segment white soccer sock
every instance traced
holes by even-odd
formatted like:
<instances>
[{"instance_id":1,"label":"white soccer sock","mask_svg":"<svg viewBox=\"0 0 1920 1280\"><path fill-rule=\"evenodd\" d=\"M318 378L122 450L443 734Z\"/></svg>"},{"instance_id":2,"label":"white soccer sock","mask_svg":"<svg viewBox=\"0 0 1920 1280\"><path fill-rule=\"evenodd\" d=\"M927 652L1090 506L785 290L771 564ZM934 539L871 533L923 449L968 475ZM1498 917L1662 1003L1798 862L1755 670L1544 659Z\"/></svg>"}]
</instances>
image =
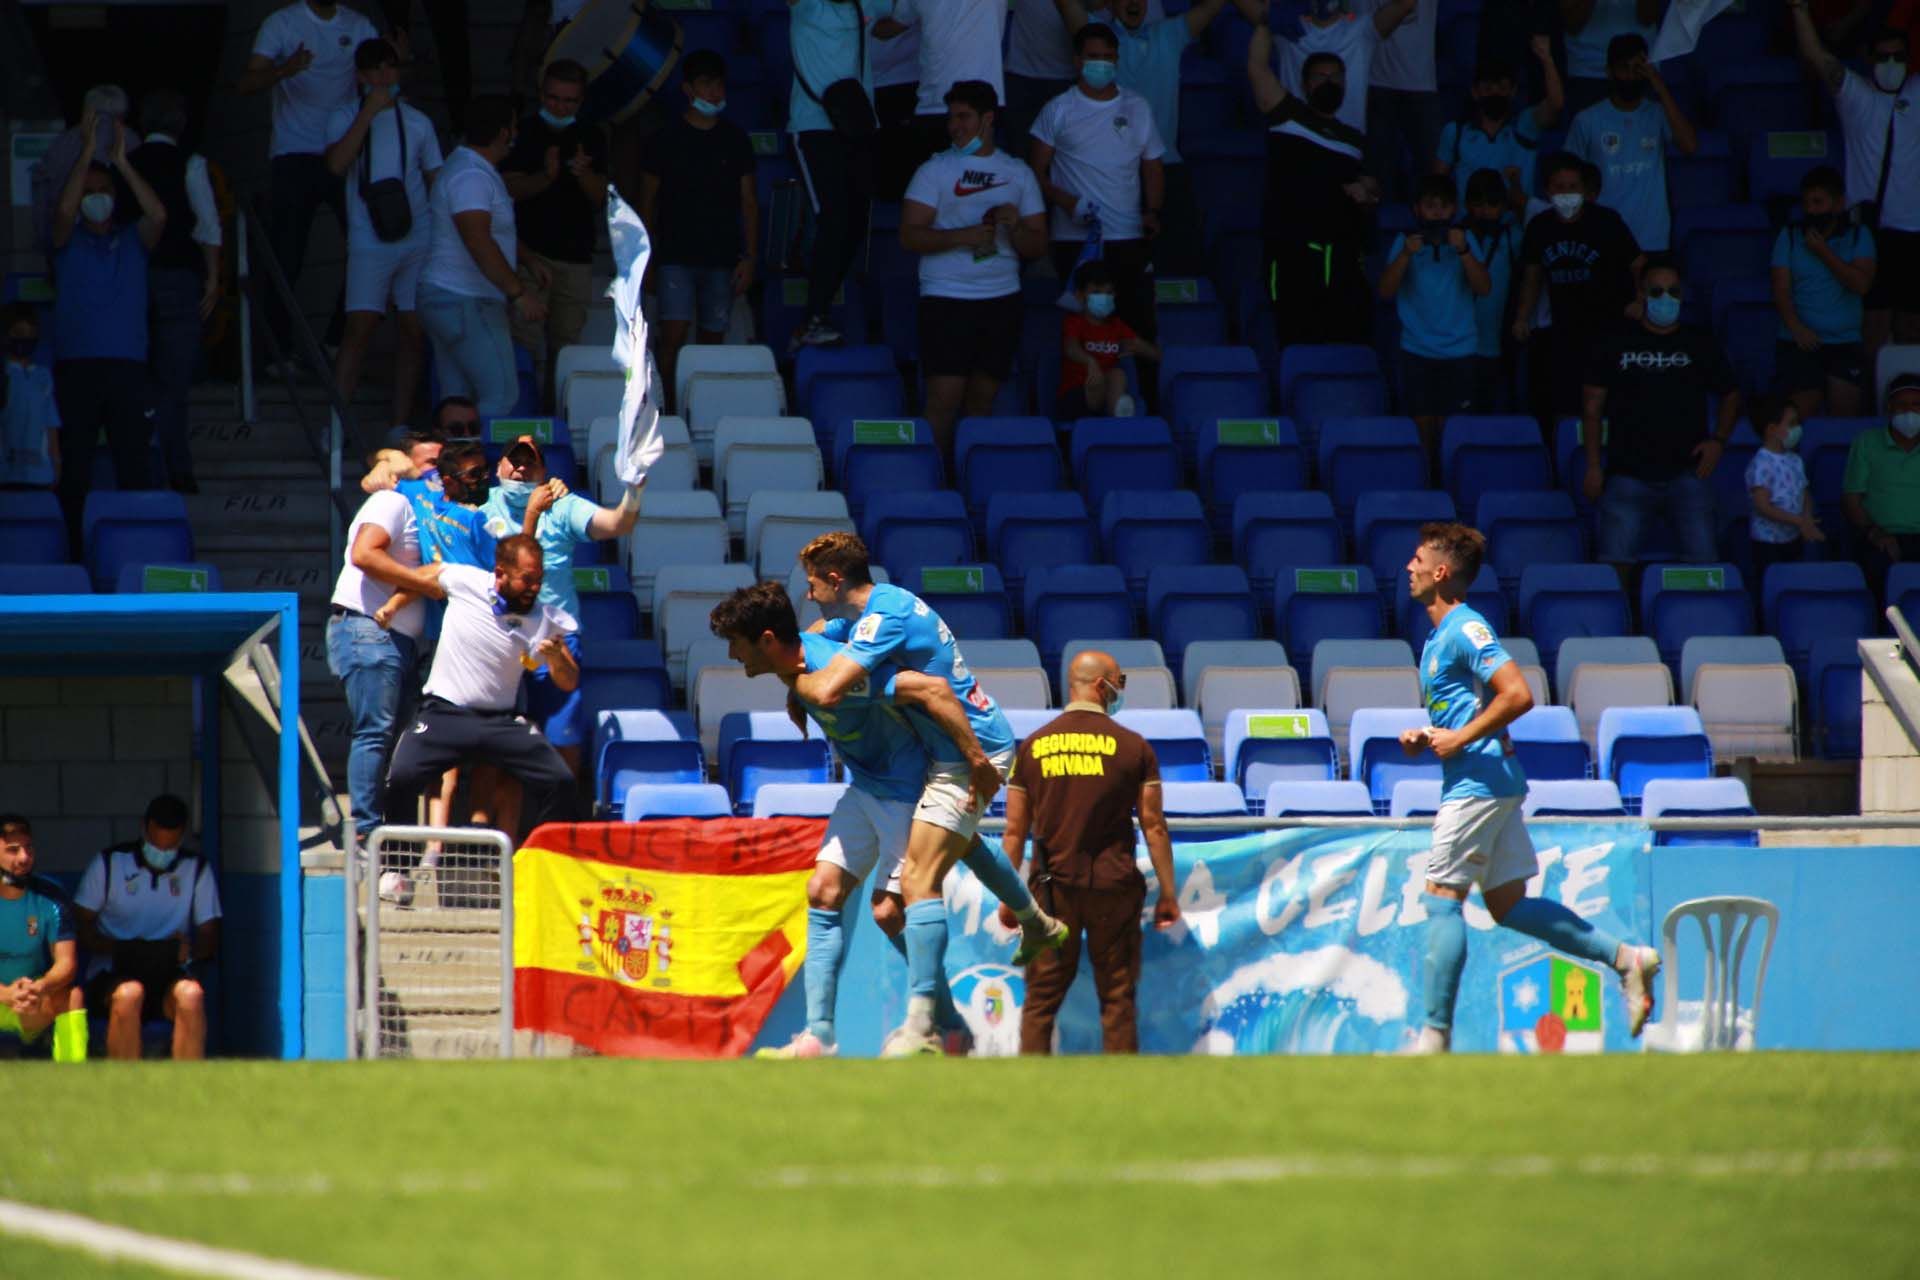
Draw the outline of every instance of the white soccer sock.
<instances>
[{"instance_id":1,"label":"white soccer sock","mask_svg":"<svg viewBox=\"0 0 1920 1280\"><path fill-rule=\"evenodd\" d=\"M1039 919L1040 910L1036 902L1030 900L1025 908L1014 908L1014 913L1017 919L1024 925L1031 925Z\"/></svg>"},{"instance_id":2,"label":"white soccer sock","mask_svg":"<svg viewBox=\"0 0 1920 1280\"><path fill-rule=\"evenodd\" d=\"M931 1035L934 1029L936 1002L935 998L930 996L909 996L906 1024L908 1030L918 1035Z\"/></svg>"}]
</instances>

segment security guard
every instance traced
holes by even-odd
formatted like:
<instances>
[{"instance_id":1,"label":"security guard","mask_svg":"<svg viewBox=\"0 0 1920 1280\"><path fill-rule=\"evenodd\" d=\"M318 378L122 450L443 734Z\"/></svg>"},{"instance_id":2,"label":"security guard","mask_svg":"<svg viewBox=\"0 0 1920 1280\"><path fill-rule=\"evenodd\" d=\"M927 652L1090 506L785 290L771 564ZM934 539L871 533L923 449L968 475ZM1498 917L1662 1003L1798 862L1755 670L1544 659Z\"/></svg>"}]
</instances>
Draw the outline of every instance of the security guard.
<instances>
[{"instance_id":1,"label":"security guard","mask_svg":"<svg viewBox=\"0 0 1920 1280\"><path fill-rule=\"evenodd\" d=\"M1067 944L1029 963L1021 1027L1022 1054L1050 1054L1057 1013L1076 974L1084 932L1100 1002L1105 1052L1134 1053L1138 1047L1136 1004L1142 945L1140 918L1147 886L1135 860L1135 810L1160 887L1153 923L1163 930L1179 919L1170 837L1163 813L1157 757L1144 738L1112 720L1124 702L1125 677L1110 654L1090 650L1079 653L1068 668L1069 700L1062 714L1031 734L1020 746L1009 782L1004 848L1016 871L1022 867L1028 834L1033 836L1034 858L1029 880L1042 907L1072 930Z\"/></svg>"}]
</instances>

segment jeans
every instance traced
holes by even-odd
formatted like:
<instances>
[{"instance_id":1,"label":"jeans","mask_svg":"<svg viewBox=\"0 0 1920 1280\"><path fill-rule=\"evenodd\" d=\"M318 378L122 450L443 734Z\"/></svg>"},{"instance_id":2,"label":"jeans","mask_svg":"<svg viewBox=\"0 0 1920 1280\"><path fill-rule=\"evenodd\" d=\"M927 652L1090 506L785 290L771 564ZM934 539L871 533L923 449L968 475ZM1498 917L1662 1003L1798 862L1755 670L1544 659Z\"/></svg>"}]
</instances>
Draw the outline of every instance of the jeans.
<instances>
[{"instance_id":1,"label":"jeans","mask_svg":"<svg viewBox=\"0 0 1920 1280\"><path fill-rule=\"evenodd\" d=\"M1718 559L1715 532L1715 498L1711 483L1687 471L1666 480L1650 481L1618 474L1608 476L1598 507L1597 560L1618 565L1635 562L1645 539L1646 526L1652 518L1664 515L1679 540L1680 558L1687 563L1711 563Z\"/></svg>"},{"instance_id":2,"label":"jeans","mask_svg":"<svg viewBox=\"0 0 1920 1280\"><path fill-rule=\"evenodd\" d=\"M116 486L121 490L141 490L153 487L150 448L154 424L147 400L146 371L138 361L129 359L83 358L56 361L53 368L55 402L62 422L59 434L61 463L58 491L66 518L75 562L85 563L82 521L85 499L92 486L94 462L100 434L104 431L114 467Z\"/></svg>"},{"instance_id":3,"label":"jeans","mask_svg":"<svg viewBox=\"0 0 1920 1280\"><path fill-rule=\"evenodd\" d=\"M269 239L290 288L297 293L314 215L323 206L332 209L345 235L345 182L328 171L321 154L289 154L272 157L270 172ZM292 354L290 319L281 303L277 289L266 289L267 320L284 353ZM341 306L337 300L329 331L339 330Z\"/></svg>"},{"instance_id":4,"label":"jeans","mask_svg":"<svg viewBox=\"0 0 1920 1280\"><path fill-rule=\"evenodd\" d=\"M1443 122L1439 93L1432 91L1411 91L1373 87L1368 89L1366 161L1365 170L1381 179L1386 200L1411 200L1415 180L1431 172ZM1403 165L1403 150L1411 156L1411 174Z\"/></svg>"},{"instance_id":5,"label":"jeans","mask_svg":"<svg viewBox=\"0 0 1920 1280\"><path fill-rule=\"evenodd\" d=\"M503 300L452 293L423 281L418 291L417 308L420 321L432 345L442 396L463 395L473 397L482 416L498 416L511 413L519 399L519 387L506 304Z\"/></svg>"},{"instance_id":6,"label":"jeans","mask_svg":"<svg viewBox=\"0 0 1920 1280\"><path fill-rule=\"evenodd\" d=\"M384 819L387 768L396 726L409 702L417 641L401 632L384 630L368 616L350 613L332 617L326 626L327 664L345 690L352 725L348 761L348 782L356 834L362 842Z\"/></svg>"},{"instance_id":7,"label":"jeans","mask_svg":"<svg viewBox=\"0 0 1920 1280\"><path fill-rule=\"evenodd\" d=\"M534 354L537 367L542 370L542 384L550 394L558 391L548 385L559 350L578 341L595 300L591 263L568 263L528 251L522 253L517 272L521 284L548 308L547 318L538 324L521 320L516 312L508 311L511 338ZM535 263L546 265L552 282L545 289L538 285L532 268ZM556 412L565 407L556 403L553 407Z\"/></svg>"},{"instance_id":8,"label":"jeans","mask_svg":"<svg viewBox=\"0 0 1920 1280\"><path fill-rule=\"evenodd\" d=\"M167 475L162 478L176 487L194 478L188 439L188 423L191 386L199 355L202 331L199 310L204 281L197 271L172 268L149 270L149 396Z\"/></svg>"}]
</instances>

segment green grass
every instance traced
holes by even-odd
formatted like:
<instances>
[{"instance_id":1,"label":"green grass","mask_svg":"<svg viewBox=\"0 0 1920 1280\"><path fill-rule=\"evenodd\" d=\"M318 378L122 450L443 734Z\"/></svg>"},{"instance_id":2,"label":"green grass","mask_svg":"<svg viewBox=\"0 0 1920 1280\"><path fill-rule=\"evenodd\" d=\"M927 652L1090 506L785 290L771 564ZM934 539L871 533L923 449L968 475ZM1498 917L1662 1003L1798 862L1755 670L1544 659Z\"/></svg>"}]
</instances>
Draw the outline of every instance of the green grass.
<instances>
[{"instance_id":1,"label":"green grass","mask_svg":"<svg viewBox=\"0 0 1920 1280\"><path fill-rule=\"evenodd\" d=\"M1920 1271L1920 1064L1913 1056L1757 1055L1713 1058L1201 1059L780 1063L154 1064L12 1069L0 1194L170 1235L378 1276L845 1275L1113 1277L1214 1275L1911 1276ZM0 1275L131 1275L20 1242L0 1238ZM1865 1169L1795 1169L1795 1153L1876 1152Z\"/></svg>"}]
</instances>

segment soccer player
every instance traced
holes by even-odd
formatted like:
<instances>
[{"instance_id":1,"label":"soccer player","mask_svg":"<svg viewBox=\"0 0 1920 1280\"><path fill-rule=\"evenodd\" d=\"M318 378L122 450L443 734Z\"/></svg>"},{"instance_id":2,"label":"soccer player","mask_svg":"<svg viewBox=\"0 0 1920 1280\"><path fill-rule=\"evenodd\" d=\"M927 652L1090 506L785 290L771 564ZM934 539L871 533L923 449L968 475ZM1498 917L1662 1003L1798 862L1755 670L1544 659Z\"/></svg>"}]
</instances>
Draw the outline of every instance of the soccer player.
<instances>
[{"instance_id":1,"label":"soccer player","mask_svg":"<svg viewBox=\"0 0 1920 1280\"><path fill-rule=\"evenodd\" d=\"M1434 628L1423 649L1419 667L1431 726L1401 733L1400 743L1409 756L1430 748L1444 765L1442 803L1434 824L1423 902L1429 917L1425 966L1425 1024L1414 1050L1426 1054L1450 1050L1453 1012L1466 957L1467 931L1461 907L1473 884L1481 885L1485 905L1495 921L1576 957L1613 968L1621 976L1632 1036L1638 1038L1653 1007L1652 980L1661 963L1654 948L1624 943L1600 931L1560 903L1526 896L1526 881L1537 873L1537 859L1521 815L1527 782L1506 735L1507 726L1534 705L1524 678L1485 620L1463 600L1482 563L1487 543L1481 532L1461 524L1436 522L1422 526L1419 545L1407 567L1411 597L1426 608Z\"/></svg>"},{"instance_id":2,"label":"soccer player","mask_svg":"<svg viewBox=\"0 0 1920 1280\"><path fill-rule=\"evenodd\" d=\"M949 728L915 707L906 713L931 761L911 824L901 881L906 908L909 997L906 1023L887 1039L884 1057L940 1052L934 1033L938 984L943 971L948 928L941 886L949 869L973 850L979 820L1011 768L1016 740L995 701L975 683L945 623L925 602L902 588L872 581L867 547L855 534L834 531L814 539L799 552L811 598L830 616L821 634L846 645L823 669L797 676L793 690L801 700L829 710L885 664L947 681L965 712L964 723ZM1024 935L1013 964L1026 964L1044 947L1062 945L1067 928L1040 910L1011 863L981 846L974 869L987 889L1013 910Z\"/></svg>"},{"instance_id":3,"label":"soccer player","mask_svg":"<svg viewBox=\"0 0 1920 1280\"><path fill-rule=\"evenodd\" d=\"M68 897L57 885L33 874L35 849L30 820L17 814L0 814L0 1038L13 1038L26 1047L35 1045L51 1025L54 1029L52 1050L55 1062L82 1062L88 1053L88 1018L74 988L77 971L77 947L73 916Z\"/></svg>"}]
</instances>

